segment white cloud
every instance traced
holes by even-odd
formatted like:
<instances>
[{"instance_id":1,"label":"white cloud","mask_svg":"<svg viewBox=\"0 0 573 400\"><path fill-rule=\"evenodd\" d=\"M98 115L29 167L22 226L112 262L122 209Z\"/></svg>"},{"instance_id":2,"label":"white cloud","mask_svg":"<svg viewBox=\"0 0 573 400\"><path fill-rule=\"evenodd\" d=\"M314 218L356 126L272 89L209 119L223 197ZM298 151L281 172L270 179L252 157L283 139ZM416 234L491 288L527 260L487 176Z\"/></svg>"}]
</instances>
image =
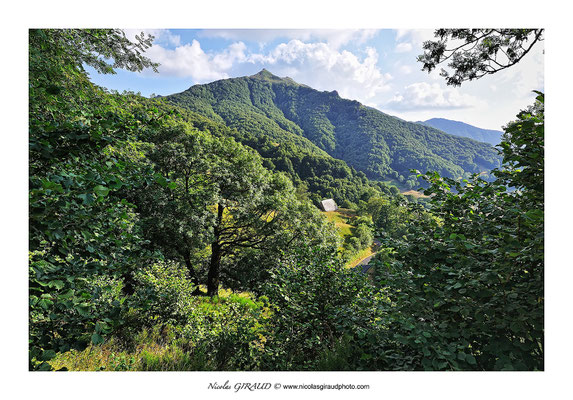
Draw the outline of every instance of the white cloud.
<instances>
[{"instance_id":1,"label":"white cloud","mask_svg":"<svg viewBox=\"0 0 573 400\"><path fill-rule=\"evenodd\" d=\"M354 99L365 102L378 94L389 90L388 81L393 78L390 74L382 72L377 65L378 55L374 48L367 48L365 57L361 59L348 50L339 51L325 43L304 43L299 40L292 40L287 43L281 43L266 54L253 54L248 58L251 62L260 64L279 76L289 76L299 82L320 90L337 90L342 97Z\"/></svg>"},{"instance_id":2,"label":"white cloud","mask_svg":"<svg viewBox=\"0 0 573 400\"><path fill-rule=\"evenodd\" d=\"M418 110L441 109L458 109L475 107L480 101L474 97L460 92L459 89L449 88L443 88L437 83L418 82L405 87L402 93L397 93L390 101L385 104L386 108L397 110Z\"/></svg>"},{"instance_id":3,"label":"white cloud","mask_svg":"<svg viewBox=\"0 0 573 400\"><path fill-rule=\"evenodd\" d=\"M504 85L509 86L513 95L517 97L531 97L531 90L544 90L544 45L542 41L534 47L518 64L492 75L493 80L499 85Z\"/></svg>"},{"instance_id":4,"label":"white cloud","mask_svg":"<svg viewBox=\"0 0 573 400\"><path fill-rule=\"evenodd\" d=\"M252 41L263 43L272 41L281 38L289 40L312 41L320 41L328 43L330 46L337 49L346 44L352 42L358 44L362 44L376 35L379 30L369 29L273 29L269 30L261 29L206 29L198 34L202 37L217 37L231 40Z\"/></svg>"},{"instance_id":5,"label":"white cloud","mask_svg":"<svg viewBox=\"0 0 573 400\"><path fill-rule=\"evenodd\" d=\"M396 45L396 49L394 50L398 53L401 53L408 52L412 50L412 44L408 42L401 42Z\"/></svg>"},{"instance_id":6,"label":"white cloud","mask_svg":"<svg viewBox=\"0 0 573 400\"><path fill-rule=\"evenodd\" d=\"M199 83L221 79L228 78L228 71L233 67L235 63L244 61L246 57L244 53L246 48L242 42L232 44L220 53L213 54L204 52L197 40L193 40L191 44L187 44L179 46L172 50L158 45L152 46L147 52L147 56L153 60L160 63L159 72L165 76L188 77Z\"/></svg>"},{"instance_id":7,"label":"white cloud","mask_svg":"<svg viewBox=\"0 0 573 400\"><path fill-rule=\"evenodd\" d=\"M243 42L238 42L230 45L221 53L217 54L213 57L213 62L217 68L217 69L226 71L231 69L236 63L244 62L247 58L245 54L246 46Z\"/></svg>"},{"instance_id":8,"label":"white cloud","mask_svg":"<svg viewBox=\"0 0 573 400\"><path fill-rule=\"evenodd\" d=\"M289 76L299 82L320 90L337 90L342 97L358 100L364 102L372 99L377 95L391 90L388 83L393 77L388 73L383 73L377 65L378 53L374 48L368 47L359 56L347 50L338 50L337 45L354 36L365 38L372 33L363 31L326 31L323 36L328 36L336 44L322 43L305 43L300 40L293 40L256 53L249 53L244 42L234 42L223 50L208 52L203 50L199 41L195 39L190 43L171 48L157 43L147 51L146 55L153 60L160 63L159 69L160 75L184 78L191 78L194 83L203 83L238 75L238 71L252 70L252 64L269 69L273 73L280 76ZM176 43L177 38L169 36L169 31L145 31L156 35L165 43ZM236 31L220 31L228 34ZM148 70L143 74L151 74Z\"/></svg>"},{"instance_id":9,"label":"white cloud","mask_svg":"<svg viewBox=\"0 0 573 400\"><path fill-rule=\"evenodd\" d=\"M397 68L400 74L405 75L411 74L413 72L413 68L411 66L407 65L398 65Z\"/></svg>"},{"instance_id":10,"label":"white cloud","mask_svg":"<svg viewBox=\"0 0 573 400\"><path fill-rule=\"evenodd\" d=\"M430 29L420 29L416 30L408 29L398 29L396 32L396 41L402 41L407 38L410 44L411 43L413 47L421 49L423 42L431 40L435 40L434 34L434 30Z\"/></svg>"}]
</instances>

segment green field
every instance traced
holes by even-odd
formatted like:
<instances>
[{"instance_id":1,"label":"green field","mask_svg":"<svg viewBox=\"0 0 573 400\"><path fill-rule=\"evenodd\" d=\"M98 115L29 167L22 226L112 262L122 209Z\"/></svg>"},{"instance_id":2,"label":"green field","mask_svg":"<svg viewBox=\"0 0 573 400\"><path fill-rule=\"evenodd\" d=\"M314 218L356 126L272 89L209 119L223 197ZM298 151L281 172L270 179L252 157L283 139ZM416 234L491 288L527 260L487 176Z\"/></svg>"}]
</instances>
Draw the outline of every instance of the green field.
<instances>
[{"instance_id":1,"label":"green field","mask_svg":"<svg viewBox=\"0 0 573 400\"><path fill-rule=\"evenodd\" d=\"M356 216L356 212L352 210L340 208L337 211L323 212L329 221L334 223L343 241L349 237L353 236L353 231L354 226L349 223L352 218ZM377 245L373 244L371 246L362 250L354 255L346 264L346 268L353 268L363 259L372 255L376 252ZM341 248L342 251L344 249L344 245Z\"/></svg>"},{"instance_id":2,"label":"green field","mask_svg":"<svg viewBox=\"0 0 573 400\"><path fill-rule=\"evenodd\" d=\"M353 210L340 208L336 211L331 211L323 213L329 221L333 222L338 229L339 233L343 240L348 236L352 236L351 230L353 226L348 223L350 219L356 215L356 214Z\"/></svg>"}]
</instances>

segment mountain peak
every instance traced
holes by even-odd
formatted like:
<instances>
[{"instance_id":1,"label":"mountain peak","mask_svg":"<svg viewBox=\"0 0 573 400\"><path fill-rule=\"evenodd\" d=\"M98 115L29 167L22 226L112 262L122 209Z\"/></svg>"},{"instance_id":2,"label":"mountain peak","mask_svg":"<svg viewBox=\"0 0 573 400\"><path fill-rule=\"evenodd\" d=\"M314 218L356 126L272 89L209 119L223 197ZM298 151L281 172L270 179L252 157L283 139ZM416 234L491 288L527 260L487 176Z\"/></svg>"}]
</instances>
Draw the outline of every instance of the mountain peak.
<instances>
[{"instance_id":1,"label":"mountain peak","mask_svg":"<svg viewBox=\"0 0 573 400\"><path fill-rule=\"evenodd\" d=\"M301 85L296 82L291 78L290 77L286 77L282 78L273 74L269 71L268 70L263 68L261 71L256 74L249 76L249 78L258 79L273 82L278 82L292 84L301 86L305 86L306 85Z\"/></svg>"},{"instance_id":2,"label":"mountain peak","mask_svg":"<svg viewBox=\"0 0 573 400\"><path fill-rule=\"evenodd\" d=\"M251 76L253 78L265 79L276 80L281 80L281 78L273 74L266 69L264 68L259 72Z\"/></svg>"}]
</instances>

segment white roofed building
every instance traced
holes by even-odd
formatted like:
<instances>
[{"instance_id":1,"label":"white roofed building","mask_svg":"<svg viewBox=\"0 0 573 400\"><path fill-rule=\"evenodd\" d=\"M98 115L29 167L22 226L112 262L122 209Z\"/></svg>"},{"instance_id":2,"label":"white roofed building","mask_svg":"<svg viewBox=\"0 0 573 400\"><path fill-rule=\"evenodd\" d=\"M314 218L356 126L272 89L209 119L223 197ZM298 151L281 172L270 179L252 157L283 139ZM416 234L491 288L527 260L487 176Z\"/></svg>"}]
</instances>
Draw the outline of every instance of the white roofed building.
<instances>
[{"instance_id":1,"label":"white roofed building","mask_svg":"<svg viewBox=\"0 0 573 400\"><path fill-rule=\"evenodd\" d=\"M321 207L323 211L334 211L338 210L338 207L336 203L333 199L326 199L322 201L321 202Z\"/></svg>"}]
</instances>

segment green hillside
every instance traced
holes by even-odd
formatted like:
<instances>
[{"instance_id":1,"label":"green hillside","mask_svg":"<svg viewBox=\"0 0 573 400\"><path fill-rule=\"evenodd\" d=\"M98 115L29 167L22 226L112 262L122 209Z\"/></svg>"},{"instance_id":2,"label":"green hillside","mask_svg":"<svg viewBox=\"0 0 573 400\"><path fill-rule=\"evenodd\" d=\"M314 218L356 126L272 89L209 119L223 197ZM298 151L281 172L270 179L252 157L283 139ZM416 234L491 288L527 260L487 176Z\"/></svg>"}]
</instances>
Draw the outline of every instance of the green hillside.
<instances>
[{"instance_id":1,"label":"green hillside","mask_svg":"<svg viewBox=\"0 0 573 400\"><path fill-rule=\"evenodd\" d=\"M280 78L263 69L257 75L223 80L203 85L195 85L186 91L166 97L171 101L236 129L244 136L242 142L248 141L250 145L259 150L266 139L278 145L290 144L306 155L312 157L328 155L343 161L372 180L390 180L410 189L417 185L410 172L411 168L423 171L434 170L443 175L456 178L490 170L500 165L500 158L490 145L446 134L440 130L396 118L354 101L341 98L337 92L321 92L295 82L289 78ZM304 170L295 170L298 175L304 175Z\"/></svg>"}]
</instances>

